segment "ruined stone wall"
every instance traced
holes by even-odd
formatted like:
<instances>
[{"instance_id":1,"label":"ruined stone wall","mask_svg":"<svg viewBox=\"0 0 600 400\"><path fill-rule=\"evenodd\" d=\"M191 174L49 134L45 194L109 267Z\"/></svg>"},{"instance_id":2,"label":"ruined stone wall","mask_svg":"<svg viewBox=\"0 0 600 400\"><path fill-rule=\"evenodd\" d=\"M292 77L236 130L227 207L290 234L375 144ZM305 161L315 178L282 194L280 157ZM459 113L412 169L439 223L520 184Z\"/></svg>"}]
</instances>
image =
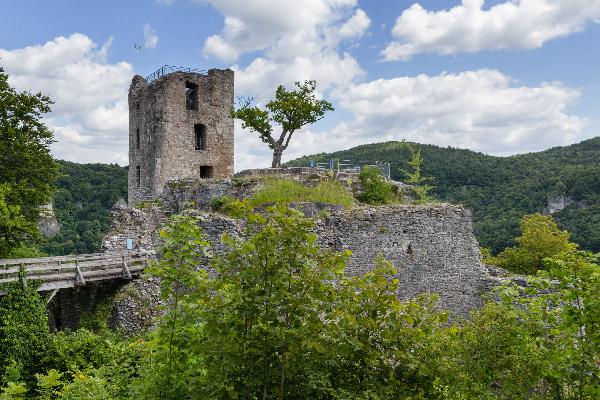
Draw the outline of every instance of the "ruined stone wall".
<instances>
[{"instance_id":1,"label":"ruined stone wall","mask_svg":"<svg viewBox=\"0 0 600 400\"><path fill-rule=\"evenodd\" d=\"M212 167L212 177L221 178L233 176L233 167L234 129L230 111L233 106L234 86L234 71L212 69L206 74L176 72L168 74L148 84L141 76L134 77L129 91L129 152L129 203L159 197L167 180L196 179L201 177L201 167ZM197 86L196 109L191 111L186 108L186 86L188 82ZM197 123L205 126L206 138L206 148L197 151L194 127ZM137 166L140 167L141 184L138 188ZM138 129L140 137L138 146Z\"/></svg>"},{"instance_id":2,"label":"ruined stone wall","mask_svg":"<svg viewBox=\"0 0 600 400\"><path fill-rule=\"evenodd\" d=\"M129 159L128 182L128 200L131 205L136 201L154 198L156 191L156 180L160 173L161 162L163 150L163 138L166 132L165 125L166 114L160 94L164 83L159 81L154 82L154 90L150 90L145 80L140 76L134 76L129 92ZM140 166L140 181L138 186L137 177L137 166ZM138 133L139 135L139 147L138 144Z\"/></svg>"},{"instance_id":3,"label":"ruined stone wall","mask_svg":"<svg viewBox=\"0 0 600 400\"><path fill-rule=\"evenodd\" d=\"M421 293L438 293L440 297L439 306L451 310L457 315L466 316L469 310L481 304L481 294L489 289L491 283L488 271L482 264L480 251L472 230L472 221L470 212L462 207L445 204L432 205L404 205L360 208L340 211L318 221L317 230L321 246L340 250L352 250L352 255L347 265L347 273L361 275L373 268L376 257L380 254L392 262L399 271L400 289L398 296L403 299L410 299Z\"/></svg>"},{"instance_id":4,"label":"ruined stone wall","mask_svg":"<svg viewBox=\"0 0 600 400\"><path fill-rule=\"evenodd\" d=\"M471 213L462 207L445 204L425 205L403 205L347 209L314 205L310 207L300 203L298 206L316 218L316 229L321 247L339 250L351 250L352 254L347 265L347 274L363 274L372 269L377 256L381 254L395 265L399 271L400 289L397 295L403 299L410 299L421 293L438 293L440 298L439 307L452 310L454 316L467 316L470 310L482 304L481 294L487 291L493 284L493 279L482 263L478 245L472 231ZM125 243L122 239L116 240L119 231L131 233L137 231L136 241L150 250L158 244L157 209L138 210L122 209L115 221L122 221L114 226L104 246L120 252ZM148 321L157 315L158 304L148 305L146 300L130 300L149 298L145 295L120 296L120 302L115 303L113 315L118 315L116 327L127 326L127 332L135 332L136 326L147 327ZM213 251L221 252L220 237L225 232L235 236L242 236L244 223L213 212L199 212L202 219L201 226ZM141 286L144 291L152 290L152 284L133 283Z\"/></svg>"},{"instance_id":5,"label":"ruined stone wall","mask_svg":"<svg viewBox=\"0 0 600 400\"><path fill-rule=\"evenodd\" d=\"M47 306L49 325L50 331L58 331L68 329L73 330L83 327L90 329L98 329L103 325L107 323L114 297L120 288L128 284L121 280L109 280L111 281L89 282L85 285L73 288L64 288L58 291Z\"/></svg>"},{"instance_id":6,"label":"ruined stone wall","mask_svg":"<svg viewBox=\"0 0 600 400\"><path fill-rule=\"evenodd\" d=\"M169 214L154 205L147 208L142 209L122 207L113 207L111 227L108 232L104 237L102 244L102 251L109 253L115 252L119 254L127 250L127 240L131 238L133 246L132 250L137 251L154 251L157 241L156 241L160 228L168 221Z\"/></svg>"}]
</instances>

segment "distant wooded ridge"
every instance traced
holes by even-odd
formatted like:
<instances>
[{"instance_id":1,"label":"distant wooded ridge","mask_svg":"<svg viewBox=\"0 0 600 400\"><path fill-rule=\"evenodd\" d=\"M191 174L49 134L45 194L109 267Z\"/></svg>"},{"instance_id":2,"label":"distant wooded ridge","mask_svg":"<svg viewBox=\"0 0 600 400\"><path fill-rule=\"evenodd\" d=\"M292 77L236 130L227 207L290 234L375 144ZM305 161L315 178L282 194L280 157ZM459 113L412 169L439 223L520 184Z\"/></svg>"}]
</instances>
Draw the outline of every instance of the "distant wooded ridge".
<instances>
[{"instance_id":1,"label":"distant wooded ridge","mask_svg":"<svg viewBox=\"0 0 600 400\"><path fill-rule=\"evenodd\" d=\"M473 211L476 235L481 245L497 252L513 244L513 238L519 235L519 221L524 214L543 211L551 197L563 195L573 200L574 204L553 215L560 227L571 232L572 240L588 250L600 253L600 136L574 145L554 148L540 152L504 157L491 156L469 150L414 143L410 143L413 147L420 148L423 158L422 171L424 176L431 176L435 178L431 183L436 187L431 194L441 201L464 204ZM410 151L406 142L387 142L359 146L348 150L306 156L289 162L288 166L309 165L309 160L325 161L337 158L345 160L390 162L392 179L403 181L405 177L403 170L409 169Z\"/></svg>"},{"instance_id":2,"label":"distant wooded ridge","mask_svg":"<svg viewBox=\"0 0 600 400\"><path fill-rule=\"evenodd\" d=\"M513 238L519 235L519 221L523 215L544 210L550 197L565 195L577 203L553 215L561 228L571 231L573 241L594 252L600 252L600 136L574 145L553 148L545 151L506 157L495 157L468 150L413 143L414 147L422 149L424 175L435 177L433 195L441 201L464 204L473 211L476 235L482 246L497 252L513 244ZM54 197L54 208L61 226L61 232L42 247L49 256L73 253L88 253L99 251L102 237L110 225L110 209L118 198L127 198L127 168L112 164L82 164L60 161L62 177L58 181L59 188ZM307 156L288 162L288 166L308 166L311 159L323 162L336 158L358 161L378 161L391 163L391 178L402 181L405 177L403 170L407 169L411 154L405 142L387 142L359 146L348 150Z\"/></svg>"}]
</instances>

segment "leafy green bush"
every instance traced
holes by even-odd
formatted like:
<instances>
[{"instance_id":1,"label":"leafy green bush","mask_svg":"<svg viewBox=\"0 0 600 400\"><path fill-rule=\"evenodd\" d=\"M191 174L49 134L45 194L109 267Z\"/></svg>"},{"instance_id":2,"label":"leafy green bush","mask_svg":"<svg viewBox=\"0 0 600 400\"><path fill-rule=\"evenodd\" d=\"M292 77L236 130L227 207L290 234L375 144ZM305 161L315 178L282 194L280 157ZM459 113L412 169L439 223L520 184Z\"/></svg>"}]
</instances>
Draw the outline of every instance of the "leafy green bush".
<instances>
[{"instance_id":1,"label":"leafy green bush","mask_svg":"<svg viewBox=\"0 0 600 400\"><path fill-rule=\"evenodd\" d=\"M522 235L515 239L519 245L508 248L499 253L495 258L488 255L486 261L492 265L496 265L514 272L530 274L534 274L541 269L545 269L544 259L549 258L562 258L571 253L578 247L569 241L570 237L569 232L560 230L551 216L545 216L537 213L522 217L521 226Z\"/></svg>"},{"instance_id":2,"label":"leafy green bush","mask_svg":"<svg viewBox=\"0 0 600 400\"><path fill-rule=\"evenodd\" d=\"M218 196L211 199L210 204L211 208L215 211L224 212L222 213L227 213L233 203L234 203L238 200L232 196L228 195L221 195L223 196Z\"/></svg>"},{"instance_id":3,"label":"leafy green bush","mask_svg":"<svg viewBox=\"0 0 600 400\"><path fill-rule=\"evenodd\" d=\"M440 355L435 364L437 390L441 396L437 398L452 399L546 399L538 390L544 387L543 362L536 344L535 335L521 319L521 315L510 307L500 304L488 303L483 308L472 313L471 317L459 328L455 326L439 332L437 337L432 338L438 351L431 350L432 356Z\"/></svg>"},{"instance_id":4,"label":"leafy green bush","mask_svg":"<svg viewBox=\"0 0 600 400\"><path fill-rule=\"evenodd\" d=\"M521 324L527 326L529 333L535 340L534 353L529 362L531 366L534 360L538 362L545 398L558 399L600 399L600 369L598 365L600 353L600 265L598 257L586 252L576 251L545 260L547 270L540 270L535 278L530 278L524 296L521 288L509 281L500 291L503 300L503 304L517 314Z\"/></svg>"},{"instance_id":5,"label":"leafy green bush","mask_svg":"<svg viewBox=\"0 0 600 400\"><path fill-rule=\"evenodd\" d=\"M23 383L19 383L9 382L6 386L2 388L2 392L0 394L0 400L24 400L27 393L27 387Z\"/></svg>"},{"instance_id":6,"label":"leafy green bush","mask_svg":"<svg viewBox=\"0 0 600 400\"><path fill-rule=\"evenodd\" d=\"M381 174L380 170L378 168L369 166L364 168L363 169L358 176L363 188L363 193L359 196L359 200L365 203L375 205L390 204L396 200L396 196L393 185L385 180Z\"/></svg>"},{"instance_id":7,"label":"leafy green bush","mask_svg":"<svg viewBox=\"0 0 600 400\"><path fill-rule=\"evenodd\" d=\"M12 368L11 380L18 378L28 383L34 382L33 376L43 365L42 360L47 349L49 340L48 321L44 302L36 291L36 287L30 281L28 286L24 286L20 282L2 286L2 290L7 292L5 296L0 296L0 382L7 382L6 377L8 371Z\"/></svg>"},{"instance_id":8,"label":"leafy green bush","mask_svg":"<svg viewBox=\"0 0 600 400\"><path fill-rule=\"evenodd\" d=\"M82 371L97 368L109 362L114 356L114 349L115 345L121 338L116 334L105 331L98 334L85 329L79 329L73 332L69 331L56 332L49 337L49 347L46 357L46 364L64 373L71 371Z\"/></svg>"},{"instance_id":9,"label":"leafy green bush","mask_svg":"<svg viewBox=\"0 0 600 400\"><path fill-rule=\"evenodd\" d=\"M104 379L79 373L75 375L73 382L65 386L59 398L62 400L113 400L107 388L108 384Z\"/></svg>"},{"instance_id":10,"label":"leafy green bush","mask_svg":"<svg viewBox=\"0 0 600 400\"><path fill-rule=\"evenodd\" d=\"M265 186L256 193L250 198L250 205L255 206L271 203L310 202L321 202L325 203L338 204L348 208L353 205L353 197L351 193L342 186L339 182L331 180L322 181L316 186L306 186L293 180L283 179L266 180Z\"/></svg>"},{"instance_id":11,"label":"leafy green bush","mask_svg":"<svg viewBox=\"0 0 600 400\"><path fill-rule=\"evenodd\" d=\"M415 396L431 387L423 344L446 320L446 315L435 310L435 299L427 297L404 303L397 299L398 280L393 278L397 272L391 263L379 258L374 269L361 277L344 275L345 261L350 254L322 251L317 244L313 221L302 217L298 211L279 205L266 209L266 214L249 213L246 217L249 225L247 236L241 241L225 236L223 240L229 251L213 260L214 276L196 268L198 258L203 256L206 244L194 218L178 216L164 233L166 259L152 269L152 273L161 277L163 298L171 299L167 313L154 335L152 357L141 370L142 379L136 383L138 396L142 398L201 398L205 399L248 398L388 399Z\"/></svg>"}]
</instances>

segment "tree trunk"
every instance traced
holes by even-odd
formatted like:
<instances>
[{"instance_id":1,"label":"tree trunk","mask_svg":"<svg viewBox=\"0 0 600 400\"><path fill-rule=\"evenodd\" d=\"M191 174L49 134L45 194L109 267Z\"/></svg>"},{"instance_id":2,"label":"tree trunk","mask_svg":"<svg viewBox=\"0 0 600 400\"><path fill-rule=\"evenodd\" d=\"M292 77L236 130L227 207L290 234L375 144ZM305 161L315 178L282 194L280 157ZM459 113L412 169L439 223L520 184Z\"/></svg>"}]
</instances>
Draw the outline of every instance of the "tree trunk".
<instances>
[{"instance_id":1,"label":"tree trunk","mask_svg":"<svg viewBox=\"0 0 600 400\"><path fill-rule=\"evenodd\" d=\"M275 145L273 151L273 156L271 168L280 168L281 166L281 159L283 151L284 150L282 146L279 146Z\"/></svg>"}]
</instances>

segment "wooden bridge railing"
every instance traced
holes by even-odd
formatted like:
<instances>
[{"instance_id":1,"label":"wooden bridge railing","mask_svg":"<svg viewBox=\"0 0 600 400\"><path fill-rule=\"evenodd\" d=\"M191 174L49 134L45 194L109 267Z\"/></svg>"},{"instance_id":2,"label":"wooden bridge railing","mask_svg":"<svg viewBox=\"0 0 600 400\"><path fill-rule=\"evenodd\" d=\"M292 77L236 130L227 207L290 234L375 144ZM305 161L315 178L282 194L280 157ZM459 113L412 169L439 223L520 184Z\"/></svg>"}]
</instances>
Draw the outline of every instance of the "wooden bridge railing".
<instances>
[{"instance_id":1,"label":"wooden bridge railing","mask_svg":"<svg viewBox=\"0 0 600 400\"><path fill-rule=\"evenodd\" d=\"M141 273L147 265L148 261L155 258L154 253L128 252L111 254L107 253L88 254L73 256L64 256L26 259L10 259L0 260L0 285L20 280L19 273L22 268L25 272L25 280L41 280L39 291L53 290L84 285L88 282L112 279L129 279Z\"/></svg>"}]
</instances>

